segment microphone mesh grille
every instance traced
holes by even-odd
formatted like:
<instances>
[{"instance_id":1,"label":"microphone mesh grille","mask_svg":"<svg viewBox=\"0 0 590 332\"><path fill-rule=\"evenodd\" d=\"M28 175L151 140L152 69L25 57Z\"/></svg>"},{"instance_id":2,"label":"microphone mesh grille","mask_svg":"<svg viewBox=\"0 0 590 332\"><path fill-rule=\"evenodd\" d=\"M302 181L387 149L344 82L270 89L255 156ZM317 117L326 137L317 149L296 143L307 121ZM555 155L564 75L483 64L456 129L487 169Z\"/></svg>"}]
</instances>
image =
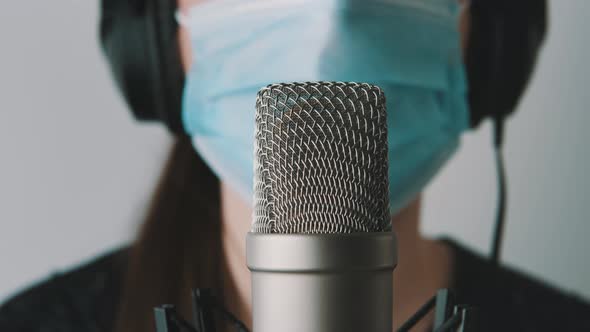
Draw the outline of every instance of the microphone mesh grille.
<instances>
[{"instance_id":1,"label":"microphone mesh grille","mask_svg":"<svg viewBox=\"0 0 590 332\"><path fill-rule=\"evenodd\" d=\"M388 191L387 128L385 98L381 88L368 84L333 82L272 84L259 91L256 102L255 161L254 195L255 205L252 232L288 234L317 234L391 231Z\"/></svg>"}]
</instances>

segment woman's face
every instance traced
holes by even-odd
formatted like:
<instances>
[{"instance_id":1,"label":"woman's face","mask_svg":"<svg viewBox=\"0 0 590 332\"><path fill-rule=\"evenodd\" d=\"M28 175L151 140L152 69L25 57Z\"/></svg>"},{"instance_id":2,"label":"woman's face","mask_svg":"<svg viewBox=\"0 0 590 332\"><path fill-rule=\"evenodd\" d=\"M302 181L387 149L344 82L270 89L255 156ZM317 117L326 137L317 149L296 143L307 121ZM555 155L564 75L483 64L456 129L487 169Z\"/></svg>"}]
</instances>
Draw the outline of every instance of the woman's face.
<instances>
[{"instance_id":1,"label":"woman's face","mask_svg":"<svg viewBox=\"0 0 590 332\"><path fill-rule=\"evenodd\" d=\"M181 58L184 69L186 73L190 67L193 58L188 31L182 26L179 31L180 46L181 52ZM467 9L468 0L457 0L460 4L464 6L460 19L459 25L462 37L461 43L462 41L463 50L465 50L469 31L469 12ZM195 5L208 0L177 0L178 7L182 11L186 11L194 5Z\"/></svg>"}]
</instances>

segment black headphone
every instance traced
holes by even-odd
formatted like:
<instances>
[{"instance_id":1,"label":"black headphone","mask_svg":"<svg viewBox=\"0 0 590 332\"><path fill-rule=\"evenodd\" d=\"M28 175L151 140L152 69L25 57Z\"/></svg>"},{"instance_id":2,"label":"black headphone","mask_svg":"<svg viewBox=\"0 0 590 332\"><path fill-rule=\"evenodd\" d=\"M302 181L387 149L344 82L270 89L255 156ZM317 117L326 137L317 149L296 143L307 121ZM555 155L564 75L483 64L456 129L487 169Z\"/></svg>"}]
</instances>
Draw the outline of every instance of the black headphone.
<instances>
[{"instance_id":1,"label":"black headphone","mask_svg":"<svg viewBox=\"0 0 590 332\"><path fill-rule=\"evenodd\" d=\"M100 38L105 56L109 62L116 83L136 118L142 120L156 120L165 123L172 132L183 134L181 119L181 104L184 81L184 74L181 62L176 18L176 0L103 0L100 27ZM489 118L502 122L505 117L513 112L529 80L546 33L547 21L547 0L470 0L470 30L466 60L466 64L469 87L470 118L472 127L478 126L484 119Z\"/></svg>"},{"instance_id":2,"label":"black headphone","mask_svg":"<svg viewBox=\"0 0 590 332\"><path fill-rule=\"evenodd\" d=\"M184 132L181 120L181 103L184 84L184 72L182 67L178 37L178 25L175 18L176 0L103 0L100 24L100 39L103 51L109 63L115 81L126 102L136 118L140 120L154 120L164 122L172 132L180 134Z\"/></svg>"},{"instance_id":3,"label":"black headphone","mask_svg":"<svg viewBox=\"0 0 590 332\"><path fill-rule=\"evenodd\" d=\"M506 194L506 182L501 148L503 139L503 126L505 118L514 111L534 69L547 29L547 0L470 0L470 30L466 57L471 127L477 127L486 117L494 121L494 138L499 188L498 213L496 219L490 256L493 263L498 265L504 225ZM114 78L135 117L141 120L155 120L164 122L171 131L179 135L185 135L181 120L181 103L185 76L182 66L178 36L178 25L175 17L177 0L102 0L102 16L100 24L100 37L105 55L110 64Z\"/></svg>"},{"instance_id":4,"label":"black headphone","mask_svg":"<svg viewBox=\"0 0 590 332\"><path fill-rule=\"evenodd\" d=\"M467 52L466 63L469 86L469 97L471 124L475 127L484 119L488 117L500 122L515 110L518 102L525 89L533 71L547 30L547 0L472 0L470 8L471 26Z\"/></svg>"}]
</instances>

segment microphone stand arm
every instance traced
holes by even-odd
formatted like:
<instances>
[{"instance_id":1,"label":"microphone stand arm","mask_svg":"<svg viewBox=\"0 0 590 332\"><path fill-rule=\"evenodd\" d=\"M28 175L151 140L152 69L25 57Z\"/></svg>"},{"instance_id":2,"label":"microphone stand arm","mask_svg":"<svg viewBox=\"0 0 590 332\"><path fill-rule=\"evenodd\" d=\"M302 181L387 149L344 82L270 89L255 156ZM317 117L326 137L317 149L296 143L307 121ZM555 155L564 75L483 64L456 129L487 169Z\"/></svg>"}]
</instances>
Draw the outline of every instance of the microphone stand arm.
<instances>
[{"instance_id":1,"label":"microphone stand arm","mask_svg":"<svg viewBox=\"0 0 590 332\"><path fill-rule=\"evenodd\" d=\"M411 328L427 315L435 307L435 315L433 328L433 332L445 332L449 331L458 332L477 332L477 323L476 310L472 307L461 305L455 305L452 292L448 289L441 289L428 301L411 317L399 328L397 332L409 332Z\"/></svg>"},{"instance_id":2,"label":"microphone stand arm","mask_svg":"<svg viewBox=\"0 0 590 332\"><path fill-rule=\"evenodd\" d=\"M164 305L154 308L157 332L216 332L214 310L221 314L222 318L235 326L237 332L249 332L246 326L238 319L234 315L228 311L218 302L210 289L201 289L199 288L192 291L193 315L193 322L192 324L183 319L177 311L175 307L171 305Z\"/></svg>"},{"instance_id":3,"label":"microphone stand arm","mask_svg":"<svg viewBox=\"0 0 590 332\"><path fill-rule=\"evenodd\" d=\"M249 332L246 326L218 303L210 290L206 289L197 289L192 291L193 307L193 325L183 319L172 305L162 305L154 309L157 332L216 332L212 309L216 309L225 320L233 324L238 332ZM473 307L454 304L454 297L449 289L441 289L399 328L397 332L408 332L434 308L435 315L433 328L433 332L474 332L478 330L476 326L477 322L476 311Z\"/></svg>"}]
</instances>

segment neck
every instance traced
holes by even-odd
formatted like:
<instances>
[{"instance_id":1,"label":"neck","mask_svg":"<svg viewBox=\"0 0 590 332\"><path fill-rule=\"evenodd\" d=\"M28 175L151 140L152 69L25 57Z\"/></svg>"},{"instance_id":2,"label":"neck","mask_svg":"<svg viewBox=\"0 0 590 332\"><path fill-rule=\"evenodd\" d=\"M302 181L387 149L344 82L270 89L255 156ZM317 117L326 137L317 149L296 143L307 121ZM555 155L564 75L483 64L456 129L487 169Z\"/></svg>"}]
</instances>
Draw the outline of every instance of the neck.
<instances>
[{"instance_id":1,"label":"neck","mask_svg":"<svg viewBox=\"0 0 590 332\"><path fill-rule=\"evenodd\" d=\"M447 247L436 241L429 240L421 236L419 231L420 205L420 199L417 199L394 217L392 221L398 242L398 264L394 273L394 324L396 328L407 319L440 288L448 287L450 282L450 253ZM222 224L221 228L223 267L223 295L227 308L248 326L252 327L251 312L251 300L250 273L246 265L246 248L245 239L251 224L252 209L233 191L222 183L221 194ZM432 324L430 316L419 325L417 330L425 330Z\"/></svg>"}]
</instances>

